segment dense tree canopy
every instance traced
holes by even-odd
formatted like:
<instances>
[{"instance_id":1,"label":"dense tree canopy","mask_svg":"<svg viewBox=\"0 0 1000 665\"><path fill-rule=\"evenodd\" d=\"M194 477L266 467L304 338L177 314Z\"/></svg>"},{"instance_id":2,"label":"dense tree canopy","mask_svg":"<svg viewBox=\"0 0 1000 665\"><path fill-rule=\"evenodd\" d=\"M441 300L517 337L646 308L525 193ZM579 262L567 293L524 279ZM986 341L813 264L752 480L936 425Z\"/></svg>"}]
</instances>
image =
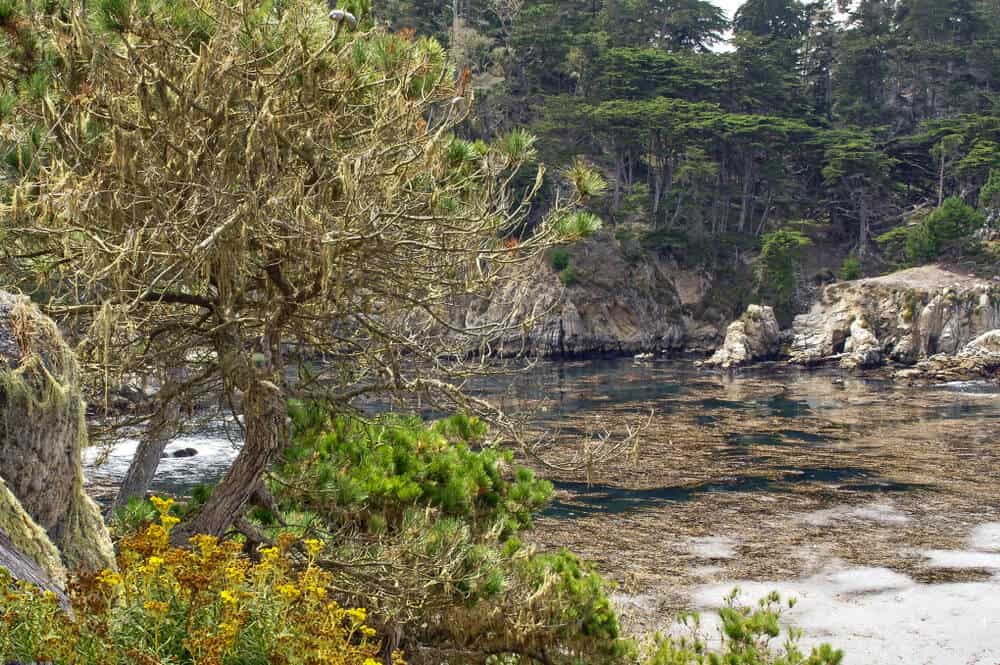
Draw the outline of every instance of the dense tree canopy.
<instances>
[{"instance_id":1,"label":"dense tree canopy","mask_svg":"<svg viewBox=\"0 0 1000 665\"><path fill-rule=\"evenodd\" d=\"M974 205L995 163L1000 87L1000 11L992 0L862 0L854 2L779 0L747 0L725 24L718 8L699 0L599 0L559 3L525 0L509 29L509 40L484 25L482 35L506 46L503 57L488 62L489 73L473 71L473 85L488 79L489 124L470 120L465 129L474 137L483 129L532 124L540 136L540 152L551 161L568 161L581 153L605 168L612 185L603 209L614 223L636 223L670 231L676 253L705 238L724 237L723 246L742 247L741 233L759 246L759 236L803 217L829 224L840 247L877 262L871 238L909 220L906 212L939 205L952 194ZM692 181L676 177L683 161L696 155L701 175ZM710 50L724 33L729 35L730 49Z\"/></svg>"}]
</instances>

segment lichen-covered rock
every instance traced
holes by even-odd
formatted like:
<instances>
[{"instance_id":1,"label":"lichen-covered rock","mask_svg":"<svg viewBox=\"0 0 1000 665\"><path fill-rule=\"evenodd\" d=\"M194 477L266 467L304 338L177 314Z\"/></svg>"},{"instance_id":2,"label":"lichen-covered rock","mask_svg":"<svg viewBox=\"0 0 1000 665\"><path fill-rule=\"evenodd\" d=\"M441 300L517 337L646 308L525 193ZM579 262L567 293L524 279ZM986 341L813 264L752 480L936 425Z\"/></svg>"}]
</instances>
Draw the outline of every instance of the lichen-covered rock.
<instances>
[{"instance_id":1,"label":"lichen-covered rock","mask_svg":"<svg viewBox=\"0 0 1000 665\"><path fill-rule=\"evenodd\" d=\"M859 318L852 321L850 328L850 334L845 342L844 349L845 356L841 358L840 366L847 369L870 368L880 366L883 362L882 352L878 338L872 332L870 326L864 319Z\"/></svg>"},{"instance_id":2,"label":"lichen-covered rock","mask_svg":"<svg viewBox=\"0 0 1000 665\"><path fill-rule=\"evenodd\" d=\"M742 316L728 327L724 343L704 364L710 366L719 366L723 368L735 367L752 361L776 356L780 349L780 328L772 308L768 306L750 305Z\"/></svg>"},{"instance_id":3,"label":"lichen-covered rock","mask_svg":"<svg viewBox=\"0 0 1000 665\"><path fill-rule=\"evenodd\" d=\"M46 533L24 509L18 500L9 489L4 481L0 477L0 532L11 542L18 552L34 561L54 583L63 587L66 582L66 573L59 552Z\"/></svg>"},{"instance_id":4,"label":"lichen-covered rock","mask_svg":"<svg viewBox=\"0 0 1000 665\"><path fill-rule=\"evenodd\" d=\"M986 377L991 378L1000 378L1000 329L987 332L966 344L957 354L936 354L917 363L915 367L897 372L896 378L908 381L926 382L931 381L952 381Z\"/></svg>"},{"instance_id":5,"label":"lichen-covered rock","mask_svg":"<svg viewBox=\"0 0 1000 665\"><path fill-rule=\"evenodd\" d=\"M695 272L682 270L667 260L654 256L644 256L642 261L630 260L613 236L603 233L592 239L577 243L568 248L574 280L564 280L546 260L518 268L522 273L491 291L489 299L472 302L461 308L456 327L482 332L493 337L492 352L509 355L526 352L542 355L575 355L593 353L631 353L686 349L693 344L718 343L718 330L691 316L690 312L704 297L709 285L707 279Z\"/></svg>"},{"instance_id":6,"label":"lichen-covered rock","mask_svg":"<svg viewBox=\"0 0 1000 665\"><path fill-rule=\"evenodd\" d=\"M833 284L825 288L820 299L810 311L797 317L792 325L794 334L790 356L792 362L809 365L837 358L849 366L865 366L864 359L876 363L874 350L869 348L863 359L857 350L876 342L883 357L904 363L913 363L939 353L956 354L975 337L1000 326L1000 283L957 273L935 266L923 266L880 277ZM849 342L858 330L855 321L864 329L862 340L851 341L851 357L845 360Z\"/></svg>"},{"instance_id":7,"label":"lichen-covered rock","mask_svg":"<svg viewBox=\"0 0 1000 665\"><path fill-rule=\"evenodd\" d=\"M85 405L81 394L79 370L75 357L61 336L55 324L26 299L0 292L0 475L24 512L44 531L61 554L63 564L69 569L95 570L115 565L111 541L96 504L84 493L81 451L86 442ZM7 513L0 521L10 522L20 517ZM45 561L37 561L44 568L50 567ZM15 510L5 504L3 510Z\"/></svg>"}]
</instances>

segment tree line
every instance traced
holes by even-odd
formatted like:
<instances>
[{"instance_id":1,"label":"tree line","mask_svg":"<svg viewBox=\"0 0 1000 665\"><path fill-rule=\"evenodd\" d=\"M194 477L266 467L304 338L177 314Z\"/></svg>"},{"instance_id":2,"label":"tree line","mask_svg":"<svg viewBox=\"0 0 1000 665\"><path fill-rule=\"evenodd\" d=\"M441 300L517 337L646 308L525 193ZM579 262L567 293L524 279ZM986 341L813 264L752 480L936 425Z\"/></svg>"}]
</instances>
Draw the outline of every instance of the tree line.
<instances>
[{"instance_id":1,"label":"tree line","mask_svg":"<svg viewBox=\"0 0 1000 665\"><path fill-rule=\"evenodd\" d=\"M833 225L840 241L862 259L876 253L875 238L912 219L909 213L937 208L949 195L978 206L981 190L1000 165L1000 7L990 0L815 0L747 0L730 19L708 0L468 0L447 5L416 0L390 0L381 12L395 27L436 35L470 71L482 102L464 129L471 136L488 136L511 126L530 126L540 137L541 157L556 164L582 154L610 175L610 191L600 210L613 224L638 218L652 227L651 238L675 249L691 248L696 238L720 238L735 247L793 220L808 219Z\"/></svg>"}]
</instances>

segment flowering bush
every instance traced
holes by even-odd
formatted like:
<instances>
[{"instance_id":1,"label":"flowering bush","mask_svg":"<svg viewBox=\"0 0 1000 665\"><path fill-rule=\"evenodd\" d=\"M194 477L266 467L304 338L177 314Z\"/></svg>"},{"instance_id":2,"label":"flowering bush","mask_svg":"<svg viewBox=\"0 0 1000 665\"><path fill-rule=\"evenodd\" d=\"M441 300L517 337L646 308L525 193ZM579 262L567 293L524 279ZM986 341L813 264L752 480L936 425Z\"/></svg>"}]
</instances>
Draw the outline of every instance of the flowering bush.
<instances>
[{"instance_id":1,"label":"flowering bush","mask_svg":"<svg viewBox=\"0 0 1000 665\"><path fill-rule=\"evenodd\" d=\"M160 519L121 543L118 569L80 578L71 585L72 616L61 610L54 596L13 581L0 569L0 661L50 661L57 664L144 665L187 663L194 665L320 665L375 665L378 648L364 608L344 608L329 597L331 578L314 563L324 544L317 540L304 540L305 564L293 569L288 554L294 539L282 537L276 547L262 549L260 563L254 563L241 554L241 544L208 536L194 536L189 550L169 546L169 532L179 519L169 514L172 500L153 499ZM398 653L394 663L404 665Z\"/></svg>"}]
</instances>

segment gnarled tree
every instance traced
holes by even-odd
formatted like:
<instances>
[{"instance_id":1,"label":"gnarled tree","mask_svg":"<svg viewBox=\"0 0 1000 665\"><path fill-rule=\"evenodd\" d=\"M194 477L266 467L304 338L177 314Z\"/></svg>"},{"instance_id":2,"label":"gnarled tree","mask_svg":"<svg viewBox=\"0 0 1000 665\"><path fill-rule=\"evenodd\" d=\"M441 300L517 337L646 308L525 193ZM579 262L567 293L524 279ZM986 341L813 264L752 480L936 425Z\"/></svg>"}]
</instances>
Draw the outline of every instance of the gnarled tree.
<instances>
[{"instance_id":1,"label":"gnarled tree","mask_svg":"<svg viewBox=\"0 0 1000 665\"><path fill-rule=\"evenodd\" d=\"M221 533L238 517L287 436L287 403L290 398L320 399L346 409L359 396L405 392L460 399L459 378L480 371L489 339L499 337L505 322L471 330L455 324L454 309L507 279L511 265L531 260L555 241L593 230L598 220L575 209L584 193L571 185L596 181L572 172L555 207L529 238L517 235L535 187L515 191L515 177L533 162L532 137L516 131L491 145L463 143L451 133L472 103L463 77L454 75L439 44L363 27L355 33L328 18L324 3L307 0L257 4L230 0L104 1L62 16L37 16L19 26L43 26L50 89L22 105L45 139L39 157L0 216L18 240L20 261L49 296L47 310L81 335L79 354L104 395L141 376L172 376L158 395L158 411L212 397L240 414L246 440L238 457L186 532ZM323 372L311 372L309 358L324 357Z\"/></svg>"}]
</instances>

